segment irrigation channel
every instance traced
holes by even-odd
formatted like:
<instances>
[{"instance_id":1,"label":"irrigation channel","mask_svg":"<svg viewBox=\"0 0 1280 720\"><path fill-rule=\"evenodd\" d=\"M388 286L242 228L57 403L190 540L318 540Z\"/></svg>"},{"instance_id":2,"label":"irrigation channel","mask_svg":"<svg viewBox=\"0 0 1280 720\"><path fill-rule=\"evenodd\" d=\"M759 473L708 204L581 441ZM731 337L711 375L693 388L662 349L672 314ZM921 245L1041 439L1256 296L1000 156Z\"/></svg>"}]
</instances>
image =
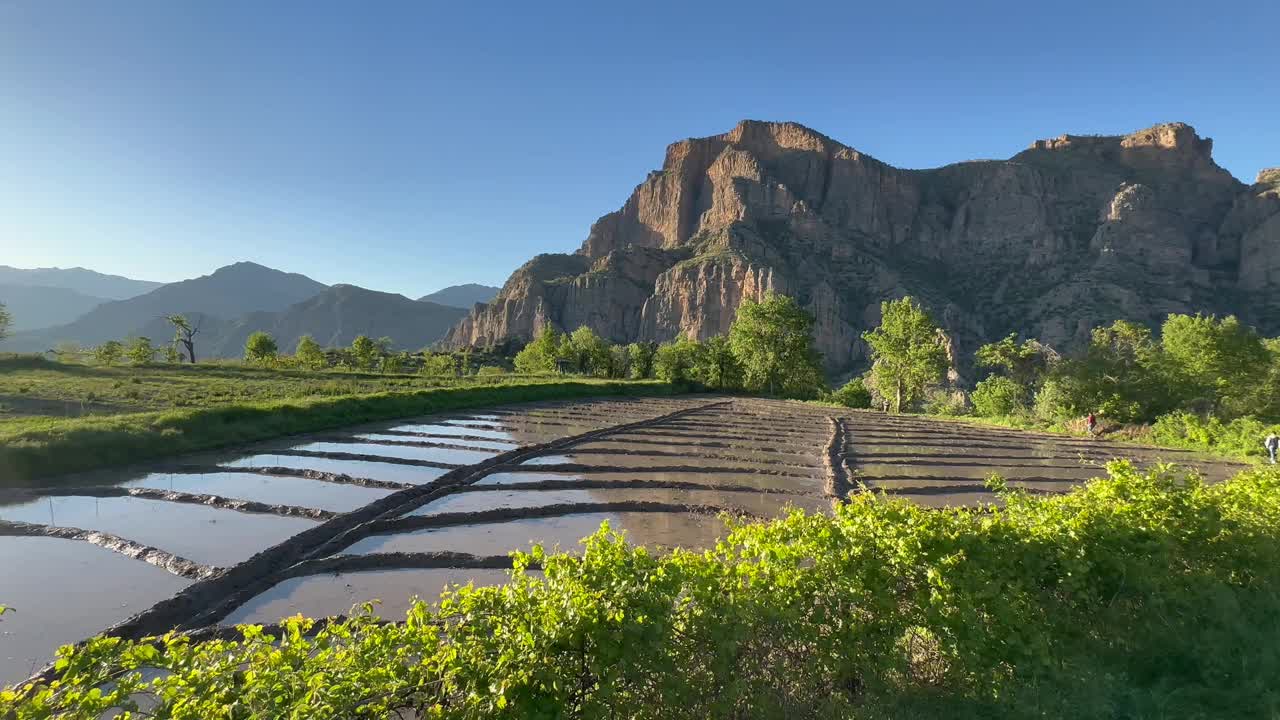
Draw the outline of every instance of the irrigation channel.
<instances>
[{"instance_id":1,"label":"irrigation channel","mask_svg":"<svg viewBox=\"0 0 1280 720\"><path fill-rule=\"evenodd\" d=\"M507 578L508 551L536 543L572 551L606 519L637 545L707 548L723 533L722 513L769 519L794 506L812 512L829 512L833 500L864 484L938 507L991 500L982 479L993 471L1036 492L1058 492L1101 473L1100 462L1122 455L1146 464L1162 458L1192 465L1214 480L1226 477L1238 467L1173 451L776 401L706 396L547 402L447 414L263 444L228 454L195 456L143 469L89 474L52 488L0 491L0 602L17 610L0 618L0 685L21 681L47 665L56 647L100 632L135 638L176 629L203 632L240 623L272 623L296 613L322 617L346 613L357 603L378 598L383 617L402 616L414 595L433 600L447 583L497 584Z\"/></svg>"}]
</instances>

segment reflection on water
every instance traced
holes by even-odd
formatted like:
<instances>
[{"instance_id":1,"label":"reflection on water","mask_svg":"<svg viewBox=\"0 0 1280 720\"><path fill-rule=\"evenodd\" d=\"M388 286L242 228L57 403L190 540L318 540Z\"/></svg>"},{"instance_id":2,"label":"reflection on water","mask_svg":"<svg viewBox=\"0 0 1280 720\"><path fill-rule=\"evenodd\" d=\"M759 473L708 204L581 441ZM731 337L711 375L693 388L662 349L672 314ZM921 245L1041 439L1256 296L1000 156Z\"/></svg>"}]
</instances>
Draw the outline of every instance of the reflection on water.
<instances>
[{"instance_id":1,"label":"reflection on water","mask_svg":"<svg viewBox=\"0 0 1280 720\"><path fill-rule=\"evenodd\" d=\"M463 450L447 448L423 447L369 443L314 442L296 446L292 449L311 452L336 452L415 460L424 460L462 465L474 464L494 456L498 452L482 450Z\"/></svg>"},{"instance_id":2,"label":"reflection on water","mask_svg":"<svg viewBox=\"0 0 1280 720\"><path fill-rule=\"evenodd\" d=\"M515 442L516 438L510 433L502 430L462 427L446 424L411 424L396 426L389 429L406 432L425 433L435 435L472 436L500 440L505 440Z\"/></svg>"},{"instance_id":3,"label":"reflection on water","mask_svg":"<svg viewBox=\"0 0 1280 720\"><path fill-rule=\"evenodd\" d=\"M196 562L216 566L230 566L317 524L308 519L246 513L197 505L130 497L99 498L82 496L45 497L45 498L0 509L0 519L94 530L110 533L147 545L151 545Z\"/></svg>"},{"instance_id":4,"label":"reflection on water","mask_svg":"<svg viewBox=\"0 0 1280 720\"><path fill-rule=\"evenodd\" d=\"M224 463L223 467L233 468L240 467L282 467L298 469L306 469L393 482L420 484L432 481L448 471L440 468L421 467L379 462L262 454L255 455Z\"/></svg>"},{"instance_id":5,"label":"reflection on water","mask_svg":"<svg viewBox=\"0 0 1280 720\"><path fill-rule=\"evenodd\" d=\"M741 509L758 516L770 517L780 515L789 506L812 512L823 512L829 510L831 502L822 496L747 492L724 492L712 490L690 490L659 488L622 488L616 489L512 490L500 490L460 492L445 496L412 511L408 515L434 515L444 513L473 512L504 508L528 508L571 503L656 502L686 505L704 505Z\"/></svg>"},{"instance_id":6,"label":"reflection on water","mask_svg":"<svg viewBox=\"0 0 1280 720\"><path fill-rule=\"evenodd\" d=\"M692 513L625 512L621 513L592 513L468 525L369 537L359 540L341 554L361 554L399 552L453 551L483 556L505 554L514 549L526 549L536 542L550 549L557 546L567 551L576 549L581 539L596 532L603 521L608 521L614 530L626 530L629 541L637 545L679 547L697 549L709 547L723 534L723 525L717 517Z\"/></svg>"},{"instance_id":7,"label":"reflection on water","mask_svg":"<svg viewBox=\"0 0 1280 720\"><path fill-rule=\"evenodd\" d=\"M503 452L513 449L518 445L516 441L483 440L459 439L454 440L441 439L437 441L444 443L472 448L490 449ZM357 439L376 441L404 441L414 439L410 437L380 433L365 433L352 436Z\"/></svg>"},{"instance_id":8,"label":"reflection on water","mask_svg":"<svg viewBox=\"0 0 1280 720\"><path fill-rule=\"evenodd\" d=\"M271 476L252 473L225 472L221 473L197 474L153 473L142 478L125 482L123 486L176 491L197 494L208 494L231 498L255 501L275 505L292 505L341 512L353 510L390 494L391 490L281 476Z\"/></svg>"},{"instance_id":9,"label":"reflection on water","mask_svg":"<svg viewBox=\"0 0 1280 720\"><path fill-rule=\"evenodd\" d=\"M471 582L478 586L505 584L510 576L509 570L444 568L440 569L395 569L309 576L284 580L267 591L251 599L220 622L224 625L275 623L286 617L300 613L308 617L327 617L349 613L359 603L378 601L374 613L386 619L404 619L414 597L435 603L446 586L463 585Z\"/></svg>"},{"instance_id":10,"label":"reflection on water","mask_svg":"<svg viewBox=\"0 0 1280 720\"><path fill-rule=\"evenodd\" d=\"M77 642L137 613L186 587L193 581L173 575L160 568L84 542L40 537L0 537L0 566L3 570L0 593L3 603L17 610L0 618L0 686L21 681L51 660L58 645Z\"/></svg>"}]
</instances>

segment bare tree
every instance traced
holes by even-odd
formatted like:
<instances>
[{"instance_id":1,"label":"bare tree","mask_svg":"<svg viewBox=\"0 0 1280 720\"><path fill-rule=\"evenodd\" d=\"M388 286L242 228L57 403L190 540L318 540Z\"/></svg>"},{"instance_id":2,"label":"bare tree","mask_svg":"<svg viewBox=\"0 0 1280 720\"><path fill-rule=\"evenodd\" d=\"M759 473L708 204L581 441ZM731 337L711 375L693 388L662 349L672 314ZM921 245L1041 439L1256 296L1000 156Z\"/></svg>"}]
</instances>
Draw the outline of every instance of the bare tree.
<instances>
[{"instance_id":1,"label":"bare tree","mask_svg":"<svg viewBox=\"0 0 1280 720\"><path fill-rule=\"evenodd\" d=\"M176 328L174 342L184 346L190 363L194 364L196 361L194 347L194 337L200 331L199 316L197 316L197 321L194 325L183 315L174 314L163 317Z\"/></svg>"}]
</instances>

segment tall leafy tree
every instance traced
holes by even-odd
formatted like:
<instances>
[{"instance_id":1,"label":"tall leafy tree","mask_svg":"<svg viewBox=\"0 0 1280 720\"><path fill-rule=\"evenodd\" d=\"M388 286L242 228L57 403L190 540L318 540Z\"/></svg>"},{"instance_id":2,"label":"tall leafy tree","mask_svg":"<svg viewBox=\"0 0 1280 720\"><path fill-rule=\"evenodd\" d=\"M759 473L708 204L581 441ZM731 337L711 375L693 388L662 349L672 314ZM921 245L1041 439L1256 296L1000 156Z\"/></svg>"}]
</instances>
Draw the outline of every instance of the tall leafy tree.
<instances>
[{"instance_id":1,"label":"tall leafy tree","mask_svg":"<svg viewBox=\"0 0 1280 720\"><path fill-rule=\"evenodd\" d=\"M742 382L742 369L725 336L715 336L698 344L693 357L693 374L698 381L707 387L718 390L732 390L740 387Z\"/></svg>"},{"instance_id":2,"label":"tall leafy tree","mask_svg":"<svg viewBox=\"0 0 1280 720\"><path fill-rule=\"evenodd\" d=\"M555 372L557 360L562 359L567 351L567 340L564 334L552 327L547 326L524 348L515 356L514 362L517 372L528 374L534 374Z\"/></svg>"},{"instance_id":3,"label":"tall leafy tree","mask_svg":"<svg viewBox=\"0 0 1280 720\"><path fill-rule=\"evenodd\" d=\"M802 309L794 299L789 296L770 294L760 301L746 300L740 305L729 333L728 345L742 369L743 386L748 390L792 397L810 397L824 386L820 356L812 346L813 317Z\"/></svg>"},{"instance_id":4,"label":"tall leafy tree","mask_svg":"<svg viewBox=\"0 0 1280 720\"><path fill-rule=\"evenodd\" d=\"M0 303L0 341L8 337L12 323L12 316L3 303Z\"/></svg>"},{"instance_id":5,"label":"tall leafy tree","mask_svg":"<svg viewBox=\"0 0 1280 720\"><path fill-rule=\"evenodd\" d=\"M358 335L353 341L351 347L351 355L357 368L368 370L374 369L380 356L380 349L376 343L365 335Z\"/></svg>"},{"instance_id":6,"label":"tall leafy tree","mask_svg":"<svg viewBox=\"0 0 1280 720\"><path fill-rule=\"evenodd\" d=\"M1214 316L1170 314L1161 328L1161 345L1167 369L1175 386L1182 389L1182 403L1198 406L1214 414L1246 404L1256 393L1267 372L1270 357L1263 340L1253 328L1241 323L1234 315L1218 320Z\"/></svg>"},{"instance_id":7,"label":"tall leafy tree","mask_svg":"<svg viewBox=\"0 0 1280 720\"><path fill-rule=\"evenodd\" d=\"M123 344L116 340L112 340L102 343L93 350L93 355L94 361L98 364L109 367L117 365L124 355L124 348Z\"/></svg>"},{"instance_id":8,"label":"tall leafy tree","mask_svg":"<svg viewBox=\"0 0 1280 720\"><path fill-rule=\"evenodd\" d=\"M581 326L568 336L568 357L574 364L579 372L592 375L603 376L607 375L611 361L609 351L609 343L587 326Z\"/></svg>"},{"instance_id":9,"label":"tall leafy tree","mask_svg":"<svg viewBox=\"0 0 1280 720\"><path fill-rule=\"evenodd\" d=\"M698 350L697 344L686 337L682 336L669 343L664 343L658 346L653 357L653 374L656 379L670 383L684 383L695 379L693 374Z\"/></svg>"},{"instance_id":10,"label":"tall leafy tree","mask_svg":"<svg viewBox=\"0 0 1280 720\"><path fill-rule=\"evenodd\" d=\"M189 362L194 364L196 360L194 345L194 338L200 331L199 316L194 323L183 315L174 314L163 316L175 329L174 343L179 344L186 349Z\"/></svg>"},{"instance_id":11,"label":"tall leafy tree","mask_svg":"<svg viewBox=\"0 0 1280 720\"><path fill-rule=\"evenodd\" d=\"M319 369L325 367L326 359L323 350L317 341L310 335L304 335L299 338L294 353L295 359L300 365L312 369Z\"/></svg>"},{"instance_id":12,"label":"tall leafy tree","mask_svg":"<svg viewBox=\"0 0 1280 720\"><path fill-rule=\"evenodd\" d=\"M276 341L270 334L263 331L256 331L249 336L246 341L244 355L246 361L258 364L271 364L278 358L278 347Z\"/></svg>"},{"instance_id":13,"label":"tall leafy tree","mask_svg":"<svg viewBox=\"0 0 1280 720\"><path fill-rule=\"evenodd\" d=\"M871 373L875 386L882 395L891 401L895 412L900 412L922 397L925 389L941 381L947 367L947 354L938 327L920 304L908 296L899 300L881 302L882 321L878 327L861 335L871 349L873 363Z\"/></svg>"},{"instance_id":14,"label":"tall leafy tree","mask_svg":"<svg viewBox=\"0 0 1280 720\"><path fill-rule=\"evenodd\" d=\"M627 346L628 361L627 366L629 378L636 379L641 379L653 377L653 361L656 348L653 343L643 342L636 342Z\"/></svg>"},{"instance_id":15,"label":"tall leafy tree","mask_svg":"<svg viewBox=\"0 0 1280 720\"><path fill-rule=\"evenodd\" d=\"M137 337L131 341L126 351L126 354L131 364L136 365L145 365L153 362L158 351L152 344L150 338L144 337Z\"/></svg>"}]
</instances>

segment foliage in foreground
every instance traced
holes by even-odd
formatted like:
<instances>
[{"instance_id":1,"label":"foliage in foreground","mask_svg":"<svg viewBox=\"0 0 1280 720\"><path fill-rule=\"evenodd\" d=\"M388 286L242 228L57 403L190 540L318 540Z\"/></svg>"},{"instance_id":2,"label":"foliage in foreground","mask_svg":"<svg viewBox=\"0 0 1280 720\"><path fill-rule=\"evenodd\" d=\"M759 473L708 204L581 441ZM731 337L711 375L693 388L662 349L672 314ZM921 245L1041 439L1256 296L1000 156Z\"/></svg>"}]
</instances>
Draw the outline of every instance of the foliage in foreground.
<instances>
[{"instance_id":1,"label":"foliage in foreground","mask_svg":"<svg viewBox=\"0 0 1280 720\"><path fill-rule=\"evenodd\" d=\"M311 620L291 619L276 637L244 625L241 640L194 643L175 636L137 643L105 638L61 653L62 681L0 696L0 718L97 718L107 708L137 708L160 718L385 718L406 707L439 718L537 717L720 718L763 717L962 717L1137 718L1274 717L1280 706L1280 520L1280 475L1267 471L1248 472L1225 484L1208 487L1168 466L1143 474L1119 461L1108 466L1109 476L1061 497L1007 494L1005 508L936 511L870 494L856 495L832 517L796 513L773 523L740 526L712 552L656 557L604 531L592 538L583 557L518 555L513 583L501 588L462 588L445 597L436 612L419 603L402 624L379 624L367 613L308 634ZM543 565L545 580L519 572L535 561Z\"/></svg>"}]
</instances>

